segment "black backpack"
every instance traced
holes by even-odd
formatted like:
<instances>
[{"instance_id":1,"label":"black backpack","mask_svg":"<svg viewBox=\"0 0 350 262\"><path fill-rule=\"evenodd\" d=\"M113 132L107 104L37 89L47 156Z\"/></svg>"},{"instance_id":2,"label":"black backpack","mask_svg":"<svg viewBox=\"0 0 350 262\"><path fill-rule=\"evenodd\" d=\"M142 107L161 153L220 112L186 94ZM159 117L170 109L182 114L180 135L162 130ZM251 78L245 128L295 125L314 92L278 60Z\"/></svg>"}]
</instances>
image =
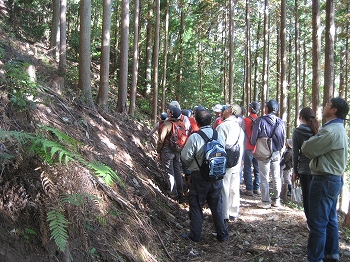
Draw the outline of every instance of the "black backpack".
<instances>
[{"instance_id":1,"label":"black backpack","mask_svg":"<svg viewBox=\"0 0 350 262\"><path fill-rule=\"evenodd\" d=\"M239 160L240 160L240 148L239 141L241 133L241 131L240 129L239 135L236 142L230 147L225 147L225 148L227 155L227 159L226 166L227 168L231 168L237 165Z\"/></svg>"},{"instance_id":2,"label":"black backpack","mask_svg":"<svg viewBox=\"0 0 350 262\"><path fill-rule=\"evenodd\" d=\"M213 130L213 136L209 139L207 135L200 129L197 133L205 140L204 151L204 156L202 164L200 166L195 156L194 158L197 164L200 169L201 174L205 180L210 181L215 181L223 179L226 172L226 153L225 149L217 139L218 137L218 132L215 130Z\"/></svg>"}]
</instances>

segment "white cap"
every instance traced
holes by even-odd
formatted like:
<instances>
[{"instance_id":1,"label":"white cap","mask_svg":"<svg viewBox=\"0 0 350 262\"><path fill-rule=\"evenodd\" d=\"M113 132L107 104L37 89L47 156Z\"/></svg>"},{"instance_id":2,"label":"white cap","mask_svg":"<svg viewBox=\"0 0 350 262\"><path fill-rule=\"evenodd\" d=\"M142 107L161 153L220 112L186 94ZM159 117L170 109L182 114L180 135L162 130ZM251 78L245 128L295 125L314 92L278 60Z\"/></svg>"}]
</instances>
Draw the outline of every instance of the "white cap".
<instances>
[{"instance_id":1,"label":"white cap","mask_svg":"<svg viewBox=\"0 0 350 262\"><path fill-rule=\"evenodd\" d=\"M212 106L212 110L215 112L221 112L221 110L223 106L220 104L216 104L213 108Z\"/></svg>"}]
</instances>

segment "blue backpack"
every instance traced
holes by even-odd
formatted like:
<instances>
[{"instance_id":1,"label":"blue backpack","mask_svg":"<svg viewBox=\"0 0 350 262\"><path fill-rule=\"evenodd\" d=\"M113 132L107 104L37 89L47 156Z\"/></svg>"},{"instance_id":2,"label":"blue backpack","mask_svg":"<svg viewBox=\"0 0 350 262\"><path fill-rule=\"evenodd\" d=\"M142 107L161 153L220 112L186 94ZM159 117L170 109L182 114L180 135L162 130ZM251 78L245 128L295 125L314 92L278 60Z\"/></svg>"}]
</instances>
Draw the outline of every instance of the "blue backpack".
<instances>
[{"instance_id":1,"label":"blue backpack","mask_svg":"<svg viewBox=\"0 0 350 262\"><path fill-rule=\"evenodd\" d=\"M195 160L200 170L201 174L205 180L210 181L215 181L223 179L226 172L226 165L227 157L225 149L217 140L218 136L218 132L214 129L212 138L208 138L208 137L201 129L197 133L205 140L204 151L204 156L202 164L200 166L195 156Z\"/></svg>"}]
</instances>

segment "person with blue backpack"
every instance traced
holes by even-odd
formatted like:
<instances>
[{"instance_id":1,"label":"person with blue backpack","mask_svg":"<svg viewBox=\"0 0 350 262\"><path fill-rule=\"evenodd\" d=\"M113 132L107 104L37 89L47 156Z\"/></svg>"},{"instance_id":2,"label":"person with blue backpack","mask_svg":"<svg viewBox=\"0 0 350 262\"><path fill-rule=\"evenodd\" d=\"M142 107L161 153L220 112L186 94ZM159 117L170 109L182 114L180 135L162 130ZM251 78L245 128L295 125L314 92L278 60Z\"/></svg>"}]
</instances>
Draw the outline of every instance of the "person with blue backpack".
<instances>
[{"instance_id":1,"label":"person with blue backpack","mask_svg":"<svg viewBox=\"0 0 350 262\"><path fill-rule=\"evenodd\" d=\"M200 129L197 133L193 133L188 139L181 153L181 158L186 164L191 172L191 181L189 193L189 206L190 228L190 232L181 235L184 239L188 239L198 243L201 239L202 227L204 217L202 209L206 201L207 202L211 211L213 220L217 234L216 237L219 242L225 242L228 236L228 231L225 225L222 210L222 193L223 184L222 179L225 174L226 157L220 157L219 168L214 168L210 166L205 168L207 152L207 145L215 140L220 143L215 144L217 147L221 147L224 153L225 142L222 136L210 126L211 124L212 116L208 110L196 110L195 119ZM208 171L214 178L210 179L205 172ZM220 169L218 176L215 176L216 171ZM208 162L215 162L215 159L212 159ZM210 138L206 140L202 137Z\"/></svg>"}]
</instances>

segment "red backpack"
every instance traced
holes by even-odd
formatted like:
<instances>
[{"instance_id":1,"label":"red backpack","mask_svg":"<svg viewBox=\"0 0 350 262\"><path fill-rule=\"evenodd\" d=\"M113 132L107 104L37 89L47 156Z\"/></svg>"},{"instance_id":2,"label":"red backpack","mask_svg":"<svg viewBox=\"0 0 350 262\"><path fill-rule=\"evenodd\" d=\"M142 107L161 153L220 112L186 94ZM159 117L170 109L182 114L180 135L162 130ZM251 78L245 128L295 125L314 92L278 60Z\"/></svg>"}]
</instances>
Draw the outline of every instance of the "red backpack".
<instances>
[{"instance_id":1,"label":"red backpack","mask_svg":"<svg viewBox=\"0 0 350 262\"><path fill-rule=\"evenodd\" d=\"M170 121L172 124L172 131L171 136L169 140L169 148L176 152L180 152L186 143L188 138L187 131L185 125L183 121L183 116L180 120L174 121Z\"/></svg>"}]
</instances>

